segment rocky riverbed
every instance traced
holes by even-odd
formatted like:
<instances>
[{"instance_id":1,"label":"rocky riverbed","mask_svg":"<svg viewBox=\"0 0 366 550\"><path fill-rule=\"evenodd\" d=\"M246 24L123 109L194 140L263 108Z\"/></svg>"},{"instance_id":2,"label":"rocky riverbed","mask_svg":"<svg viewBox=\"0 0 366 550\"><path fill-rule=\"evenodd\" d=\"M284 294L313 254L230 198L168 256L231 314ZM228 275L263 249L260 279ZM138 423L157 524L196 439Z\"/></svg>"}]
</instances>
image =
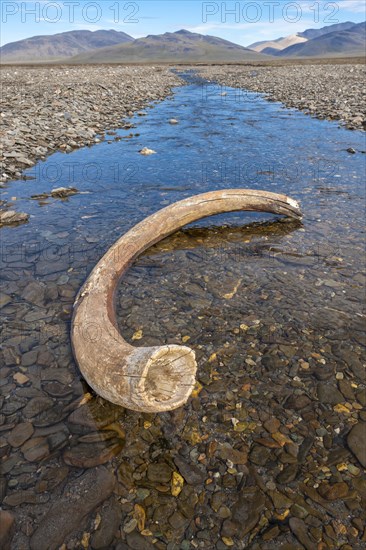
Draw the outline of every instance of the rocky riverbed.
<instances>
[{"instance_id":1,"label":"rocky riverbed","mask_svg":"<svg viewBox=\"0 0 366 550\"><path fill-rule=\"evenodd\" d=\"M201 81L177 90L172 100L160 102L144 116L136 116L126 124L135 128L118 131L92 148L81 148L68 155L57 153L39 165L32 181L11 181L2 192L30 215L27 224L2 228L0 309L4 322L0 352L0 494L4 505L0 515L0 546L17 550L69 550L109 548L119 550L334 550L364 550L366 539L366 415L363 236L364 172L363 136L252 96L236 104L234 89L207 88ZM121 332L132 345L186 344L195 350L198 363L198 382L187 404L176 411L153 415L128 411L102 400L86 386L74 361L69 337L74 298L92 268L113 242L139 220L171 202L201 192L236 185L284 192L301 202L304 218L301 224L242 213L208 220L174 235L147 251L131 268L119 287L116 311ZM61 176L56 185L46 174L57 163ZM93 162L101 168L98 177L83 170ZM75 168L74 178L69 177L70 162ZM146 147L156 154L139 154Z\"/></svg>"},{"instance_id":2,"label":"rocky riverbed","mask_svg":"<svg viewBox=\"0 0 366 550\"><path fill-rule=\"evenodd\" d=\"M131 116L135 112L143 108L150 102L163 99L171 92L172 87L183 83L168 69L157 67L118 67L114 66L74 67L41 67L1 66L0 71L2 83L0 127L1 145L0 153L1 163L0 182L20 178L22 170L34 165L35 161L42 159L51 152L59 149L66 152L100 141L106 130L123 126L123 118Z\"/></svg>"},{"instance_id":3,"label":"rocky riverbed","mask_svg":"<svg viewBox=\"0 0 366 550\"><path fill-rule=\"evenodd\" d=\"M200 74L205 78L223 85L264 93L268 99L282 102L288 107L304 110L311 115L321 119L338 120L346 127L353 130L357 129L366 130L365 80L366 74L365 66L361 64L300 65L268 66L252 67L248 66L217 66L200 68ZM241 97L238 93L237 100Z\"/></svg>"}]
</instances>

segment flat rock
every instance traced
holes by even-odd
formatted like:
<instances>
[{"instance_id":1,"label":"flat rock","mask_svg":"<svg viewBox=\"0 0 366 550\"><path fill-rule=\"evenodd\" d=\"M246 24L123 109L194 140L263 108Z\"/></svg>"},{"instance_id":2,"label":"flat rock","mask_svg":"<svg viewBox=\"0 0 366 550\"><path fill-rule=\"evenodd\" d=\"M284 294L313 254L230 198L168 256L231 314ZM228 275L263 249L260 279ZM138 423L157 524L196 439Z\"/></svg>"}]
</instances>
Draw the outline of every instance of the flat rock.
<instances>
[{"instance_id":1,"label":"flat rock","mask_svg":"<svg viewBox=\"0 0 366 550\"><path fill-rule=\"evenodd\" d=\"M113 492L115 481L113 474L103 467L99 467L88 471L78 478L76 485L74 480L70 480L64 489L63 494L54 501L49 510L43 518L39 526L31 537L30 546L31 550L56 550L64 543L67 536L79 530L83 519L108 498Z\"/></svg>"}]
</instances>

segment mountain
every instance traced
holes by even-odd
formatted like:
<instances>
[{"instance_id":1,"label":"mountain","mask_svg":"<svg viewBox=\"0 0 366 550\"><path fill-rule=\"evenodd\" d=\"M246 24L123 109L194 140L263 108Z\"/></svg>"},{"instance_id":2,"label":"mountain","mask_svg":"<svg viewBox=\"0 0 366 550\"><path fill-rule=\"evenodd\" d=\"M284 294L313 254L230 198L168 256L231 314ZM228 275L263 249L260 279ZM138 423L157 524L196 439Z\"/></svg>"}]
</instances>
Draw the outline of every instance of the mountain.
<instances>
[{"instance_id":1,"label":"mountain","mask_svg":"<svg viewBox=\"0 0 366 550\"><path fill-rule=\"evenodd\" d=\"M331 32L312 39L304 43L293 45L277 53L276 57L325 57L334 56L365 55L366 47L366 22L354 25L345 30Z\"/></svg>"},{"instance_id":2,"label":"mountain","mask_svg":"<svg viewBox=\"0 0 366 550\"><path fill-rule=\"evenodd\" d=\"M220 38L193 33L186 30L181 30L176 32L159 35L151 35L138 39L131 43L118 45L80 54L72 58L71 62L79 63L130 62L167 62L171 63L182 62L236 62L269 58L242 46L241 46Z\"/></svg>"},{"instance_id":3,"label":"mountain","mask_svg":"<svg viewBox=\"0 0 366 550\"><path fill-rule=\"evenodd\" d=\"M267 53L267 49L275 50L279 51L288 47L294 44L305 42L307 41L307 38L303 37L298 34L295 34L284 37L282 37L272 41L264 41L253 43L247 47L258 52Z\"/></svg>"},{"instance_id":4,"label":"mountain","mask_svg":"<svg viewBox=\"0 0 366 550\"><path fill-rule=\"evenodd\" d=\"M123 43L132 42L134 39L126 33L113 30L98 30L93 32L86 30L79 30L60 33L53 35L36 36L15 42L9 43L0 48L0 58L2 63L21 62L39 62L57 60L71 57L80 53L105 47Z\"/></svg>"},{"instance_id":5,"label":"mountain","mask_svg":"<svg viewBox=\"0 0 366 550\"><path fill-rule=\"evenodd\" d=\"M343 23L339 23L323 27L319 29L309 29L302 32L298 33L298 36L311 40L330 33L331 32L347 30L354 26L356 24L353 22L345 22Z\"/></svg>"},{"instance_id":6,"label":"mountain","mask_svg":"<svg viewBox=\"0 0 366 550\"><path fill-rule=\"evenodd\" d=\"M315 45L309 46L304 44L325 36L331 33L340 33L352 29L356 24L352 22L344 22L323 27L319 29L308 29L302 32L283 37L270 41L255 42L247 47L263 54L278 56L295 56L300 55L302 56L323 55L321 47ZM332 47L328 46L324 48L324 55L331 55ZM299 52L312 51L317 52L319 47L320 53L296 53ZM347 47L345 44L339 47L340 50L344 49L346 54ZM343 51L335 52L336 53L343 53Z\"/></svg>"}]
</instances>

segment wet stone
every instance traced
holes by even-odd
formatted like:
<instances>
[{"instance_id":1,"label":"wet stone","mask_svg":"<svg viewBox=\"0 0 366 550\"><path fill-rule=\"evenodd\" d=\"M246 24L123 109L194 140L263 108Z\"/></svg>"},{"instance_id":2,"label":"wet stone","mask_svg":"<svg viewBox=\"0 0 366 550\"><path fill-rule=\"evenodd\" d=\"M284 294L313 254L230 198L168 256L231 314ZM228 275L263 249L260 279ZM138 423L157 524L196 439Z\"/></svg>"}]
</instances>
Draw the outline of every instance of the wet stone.
<instances>
[{"instance_id":1,"label":"wet stone","mask_svg":"<svg viewBox=\"0 0 366 550\"><path fill-rule=\"evenodd\" d=\"M18 492L14 492L9 494L5 497L4 502L7 506L10 506L15 508L25 503L30 504L42 504L46 503L49 499L49 495L40 495L35 494L33 489L28 490L23 490Z\"/></svg>"},{"instance_id":2,"label":"wet stone","mask_svg":"<svg viewBox=\"0 0 366 550\"><path fill-rule=\"evenodd\" d=\"M10 511L0 510L0 547L4 550L10 550L12 537L14 533L15 523L15 517Z\"/></svg>"},{"instance_id":3,"label":"wet stone","mask_svg":"<svg viewBox=\"0 0 366 550\"><path fill-rule=\"evenodd\" d=\"M325 483L321 484L318 489L318 493L326 500L331 501L346 497L348 495L349 489L347 483L343 482L331 484Z\"/></svg>"},{"instance_id":4,"label":"wet stone","mask_svg":"<svg viewBox=\"0 0 366 550\"><path fill-rule=\"evenodd\" d=\"M363 467L366 468L366 422L360 422L352 428L347 437L347 442L348 446L354 455Z\"/></svg>"},{"instance_id":5,"label":"wet stone","mask_svg":"<svg viewBox=\"0 0 366 550\"><path fill-rule=\"evenodd\" d=\"M273 433L278 432L278 431L280 427L281 423L278 419L274 418L271 418L266 421L265 421L263 425L266 430L270 433Z\"/></svg>"},{"instance_id":6,"label":"wet stone","mask_svg":"<svg viewBox=\"0 0 366 550\"><path fill-rule=\"evenodd\" d=\"M33 397L28 403L23 410L23 413L26 418L31 418L43 413L52 407L54 403L53 400L47 397Z\"/></svg>"},{"instance_id":7,"label":"wet stone","mask_svg":"<svg viewBox=\"0 0 366 550\"><path fill-rule=\"evenodd\" d=\"M266 464L270 457L272 452L271 449L264 446L255 444L251 449L250 454L250 462L257 465L262 466Z\"/></svg>"},{"instance_id":8,"label":"wet stone","mask_svg":"<svg viewBox=\"0 0 366 550\"><path fill-rule=\"evenodd\" d=\"M197 466L188 462L179 456L174 457L174 461L180 473L185 480L189 484L196 485L202 484L205 479L205 475L203 471Z\"/></svg>"},{"instance_id":9,"label":"wet stone","mask_svg":"<svg viewBox=\"0 0 366 550\"><path fill-rule=\"evenodd\" d=\"M319 401L324 404L335 405L339 404L344 402L345 400L343 396L339 391L336 386L329 383L324 383L322 382L317 385L317 393Z\"/></svg>"},{"instance_id":10,"label":"wet stone","mask_svg":"<svg viewBox=\"0 0 366 550\"><path fill-rule=\"evenodd\" d=\"M303 409L308 406L311 402L311 399L306 395L294 395L289 397L289 398L286 402L286 408L291 409L298 411Z\"/></svg>"},{"instance_id":11,"label":"wet stone","mask_svg":"<svg viewBox=\"0 0 366 550\"><path fill-rule=\"evenodd\" d=\"M313 550L316 546L316 541L309 536L309 530L307 524L302 520L298 518L290 518L289 523L290 528L293 533L299 541L305 548L307 550Z\"/></svg>"},{"instance_id":12,"label":"wet stone","mask_svg":"<svg viewBox=\"0 0 366 550\"><path fill-rule=\"evenodd\" d=\"M277 476L276 479L278 483L285 484L293 481L296 479L298 472L298 468L297 464L290 464L284 468Z\"/></svg>"},{"instance_id":13,"label":"wet stone","mask_svg":"<svg viewBox=\"0 0 366 550\"><path fill-rule=\"evenodd\" d=\"M102 444L89 444L81 443L67 450L63 454L63 459L66 464L81 468L93 468L96 466L105 464L120 453L123 447L123 442L121 441L107 446Z\"/></svg>"},{"instance_id":14,"label":"wet stone","mask_svg":"<svg viewBox=\"0 0 366 550\"><path fill-rule=\"evenodd\" d=\"M27 441L21 448L21 450L26 460L33 462L37 462L42 460L46 458L50 455L50 449L48 443L47 438L43 437L36 437Z\"/></svg>"},{"instance_id":15,"label":"wet stone","mask_svg":"<svg viewBox=\"0 0 366 550\"><path fill-rule=\"evenodd\" d=\"M165 463L159 463L155 464L149 464L147 471L147 477L151 482L158 483L169 483L171 479L172 469Z\"/></svg>"},{"instance_id":16,"label":"wet stone","mask_svg":"<svg viewBox=\"0 0 366 550\"><path fill-rule=\"evenodd\" d=\"M223 460L230 460L234 464L247 464L248 455L247 451L241 451L233 448L229 445L224 445L218 449L217 455Z\"/></svg>"},{"instance_id":17,"label":"wet stone","mask_svg":"<svg viewBox=\"0 0 366 550\"><path fill-rule=\"evenodd\" d=\"M71 479L65 487L61 496L56 499L52 503L50 508L41 521L31 538L30 543L31 550L56 550L64 543L67 536L80 528L82 520L111 495L114 489L115 481L113 474L103 467L99 467L88 471L78 478L78 482L76 486L74 480Z\"/></svg>"},{"instance_id":18,"label":"wet stone","mask_svg":"<svg viewBox=\"0 0 366 550\"><path fill-rule=\"evenodd\" d=\"M95 399L79 407L68 416L68 421L73 424L80 425L92 428L97 428L101 429L119 419L124 413L124 409L121 408L105 401L103 403Z\"/></svg>"},{"instance_id":19,"label":"wet stone","mask_svg":"<svg viewBox=\"0 0 366 550\"><path fill-rule=\"evenodd\" d=\"M23 445L32 435L34 433L34 429L31 423L25 422L18 425L13 429L8 437L8 443L13 447L19 447Z\"/></svg>"},{"instance_id":20,"label":"wet stone","mask_svg":"<svg viewBox=\"0 0 366 550\"><path fill-rule=\"evenodd\" d=\"M126 537L128 548L135 550L154 550L154 546L147 538L143 536L139 533L135 531L131 532L133 533L127 533Z\"/></svg>"},{"instance_id":21,"label":"wet stone","mask_svg":"<svg viewBox=\"0 0 366 550\"><path fill-rule=\"evenodd\" d=\"M243 537L251 531L256 526L259 521L261 513L264 508L265 502L265 497L258 489L248 488L242 490L238 501L234 505L232 509L232 521L235 525L235 532L239 537ZM223 530L224 532L226 522L231 520L227 520L224 523Z\"/></svg>"},{"instance_id":22,"label":"wet stone","mask_svg":"<svg viewBox=\"0 0 366 550\"><path fill-rule=\"evenodd\" d=\"M45 285L36 281L32 281L26 286L21 295L22 298L28 302L40 306L44 306L45 290Z\"/></svg>"},{"instance_id":23,"label":"wet stone","mask_svg":"<svg viewBox=\"0 0 366 550\"><path fill-rule=\"evenodd\" d=\"M110 547L114 539L115 534L119 527L121 522L121 513L117 502L113 499L112 501L107 503L100 512L101 518L100 524L96 532L92 535L91 542L91 547L96 550Z\"/></svg>"}]
</instances>

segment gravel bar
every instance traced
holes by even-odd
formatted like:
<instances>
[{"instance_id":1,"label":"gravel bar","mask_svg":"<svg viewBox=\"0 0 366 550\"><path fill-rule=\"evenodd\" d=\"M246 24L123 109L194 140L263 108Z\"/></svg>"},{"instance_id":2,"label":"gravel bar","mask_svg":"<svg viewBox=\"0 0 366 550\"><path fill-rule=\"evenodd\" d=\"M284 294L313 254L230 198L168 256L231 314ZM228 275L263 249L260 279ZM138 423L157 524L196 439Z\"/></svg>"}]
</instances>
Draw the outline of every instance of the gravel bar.
<instances>
[{"instance_id":1,"label":"gravel bar","mask_svg":"<svg viewBox=\"0 0 366 550\"><path fill-rule=\"evenodd\" d=\"M217 82L222 85L245 89L266 94L268 99L282 102L288 107L303 110L320 119L339 120L341 124L352 130L366 130L366 113L365 94L366 70L364 65L358 64L303 65L299 64L294 66L216 66L200 68L200 75L206 79Z\"/></svg>"}]
</instances>

